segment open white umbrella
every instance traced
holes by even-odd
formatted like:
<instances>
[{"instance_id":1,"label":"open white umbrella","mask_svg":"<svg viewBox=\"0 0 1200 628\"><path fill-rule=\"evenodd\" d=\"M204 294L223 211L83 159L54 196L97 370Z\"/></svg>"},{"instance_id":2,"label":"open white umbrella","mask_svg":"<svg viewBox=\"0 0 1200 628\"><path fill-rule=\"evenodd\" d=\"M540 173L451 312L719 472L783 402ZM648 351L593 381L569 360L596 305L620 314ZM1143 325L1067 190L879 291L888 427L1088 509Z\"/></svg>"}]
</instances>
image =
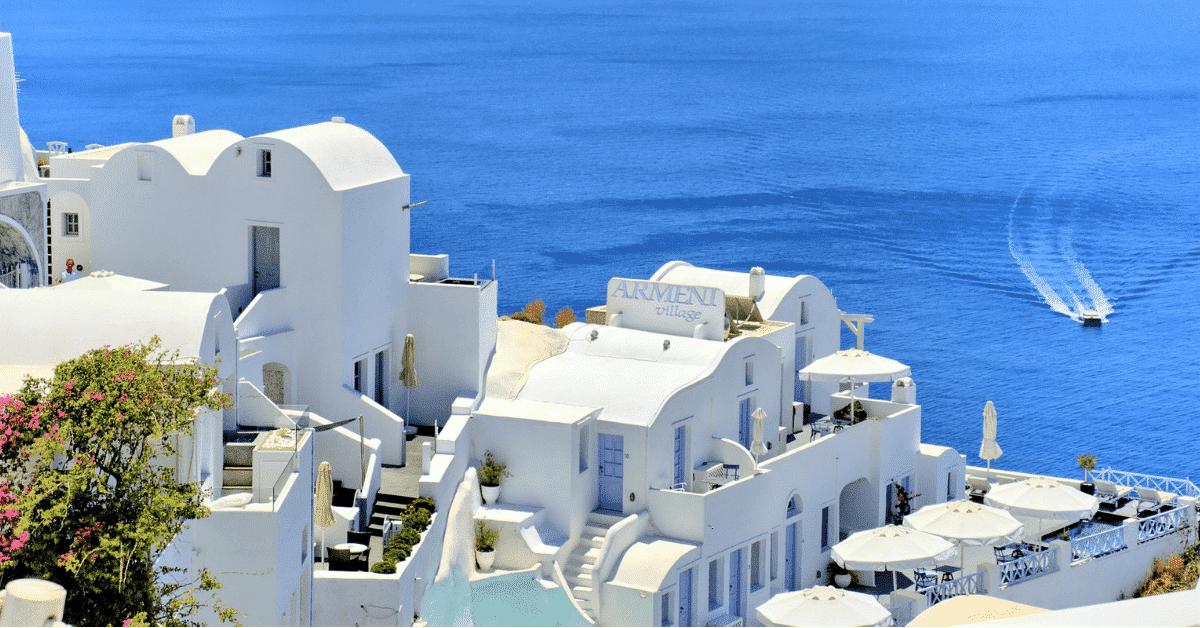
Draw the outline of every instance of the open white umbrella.
<instances>
[{"instance_id":1,"label":"open white umbrella","mask_svg":"<svg viewBox=\"0 0 1200 628\"><path fill-rule=\"evenodd\" d=\"M944 538L960 545L1004 545L1020 540L1024 531L1023 524L1005 510L975 503L969 500L960 500L926 506L904 518L904 526ZM960 559L960 567L964 567Z\"/></svg>"},{"instance_id":2,"label":"open white umbrella","mask_svg":"<svg viewBox=\"0 0 1200 628\"><path fill-rule=\"evenodd\" d=\"M893 571L893 588L897 588L895 570L910 570L943 562L957 554L956 546L946 539L910 528L893 525L858 532L832 547L831 558L840 565L851 570Z\"/></svg>"},{"instance_id":3,"label":"open white umbrella","mask_svg":"<svg viewBox=\"0 0 1200 628\"><path fill-rule=\"evenodd\" d=\"M893 626L892 614L871 595L843 590L828 586L816 586L805 590L777 594L756 608L757 619L765 626Z\"/></svg>"},{"instance_id":4,"label":"open white umbrella","mask_svg":"<svg viewBox=\"0 0 1200 628\"><path fill-rule=\"evenodd\" d=\"M755 458L756 464L759 457L767 453L767 449L764 442L766 412L761 407L756 409L752 415L754 420L751 446L749 451Z\"/></svg>"},{"instance_id":5,"label":"open white umbrella","mask_svg":"<svg viewBox=\"0 0 1200 628\"><path fill-rule=\"evenodd\" d=\"M995 459L999 458L1003 453L1000 447L996 441L997 427L997 415L992 401L987 400L983 413L983 439L978 457L987 461L987 467L990 471L990 462Z\"/></svg>"},{"instance_id":6,"label":"open white umbrella","mask_svg":"<svg viewBox=\"0 0 1200 628\"><path fill-rule=\"evenodd\" d=\"M1034 518L1039 520L1048 519L1069 522L1073 522L1093 516L1099 508L1098 498L1061 483L1052 478L1042 477L1035 477L1020 481L1001 484L990 489L983 499L986 505L1007 509L1013 515Z\"/></svg>"},{"instance_id":7,"label":"open white umbrella","mask_svg":"<svg viewBox=\"0 0 1200 628\"><path fill-rule=\"evenodd\" d=\"M326 554L325 533L325 528L331 527L335 522L331 507L333 498L333 486L331 464L327 461L322 461L319 465L315 490L316 494L314 505L314 524L321 528L322 539L321 548L322 560Z\"/></svg>"},{"instance_id":8,"label":"open white umbrella","mask_svg":"<svg viewBox=\"0 0 1200 628\"><path fill-rule=\"evenodd\" d=\"M890 381L910 375L910 368L900 362L859 349L846 349L814 361L799 371L799 378L803 381L837 382L848 378L861 382L879 382Z\"/></svg>"}]
</instances>

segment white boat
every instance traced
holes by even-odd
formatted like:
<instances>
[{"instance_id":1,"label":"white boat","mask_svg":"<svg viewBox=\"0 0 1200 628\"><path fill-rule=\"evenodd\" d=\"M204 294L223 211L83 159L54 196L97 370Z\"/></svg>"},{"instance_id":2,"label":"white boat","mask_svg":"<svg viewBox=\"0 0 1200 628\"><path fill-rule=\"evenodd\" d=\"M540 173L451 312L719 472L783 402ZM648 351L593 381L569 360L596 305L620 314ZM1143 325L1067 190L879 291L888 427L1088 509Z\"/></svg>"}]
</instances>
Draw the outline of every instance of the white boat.
<instances>
[{"instance_id":1,"label":"white boat","mask_svg":"<svg viewBox=\"0 0 1200 628\"><path fill-rule=\"evenodd\" d=\"M1081 322L1084 327L1101 327L1103 320L1102 314L1092 309L1084 309L1079 312L1079 317Z\"/></svg>"}]
</instances>

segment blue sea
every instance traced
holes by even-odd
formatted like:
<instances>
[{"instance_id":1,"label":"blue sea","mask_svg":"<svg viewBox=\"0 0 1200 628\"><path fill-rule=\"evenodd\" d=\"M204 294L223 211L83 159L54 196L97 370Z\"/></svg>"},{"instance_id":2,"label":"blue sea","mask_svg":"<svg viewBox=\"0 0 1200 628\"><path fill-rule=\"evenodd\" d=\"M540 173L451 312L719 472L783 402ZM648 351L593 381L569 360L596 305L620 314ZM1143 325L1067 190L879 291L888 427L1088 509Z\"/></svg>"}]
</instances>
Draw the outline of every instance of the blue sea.
<instances>
[{"instance_id":1,"label":"blue sea","mask_svg":"<svg viewBox=\"0 0 1200 628\"><path fill-rule=\"evenodd\" d=\"M166 138L173 114L193 114L198 129L227 128L246 136L341 116L378 136L412 177L412 199L430 201L413 212L413 251L450 254L454 274L490 273L495 260L502 314L542 297L551 311L600 305L610 276L644 278L670 259L743 272L756 265L778 275L814 274L832 289L842 310L876 317L866 330L866 348L911 365L923 414L924 441L952 446L977 465L984 402L995 401L1003 456L996 467L1077 477L1076 455L1091 451L1103 467L1200 480L1200 311L1200 11L1192 0L1034 2L1025 0L567 2L499 0L484 2L291 2L259 0L167 9L171 3L8 3L0 16L0 29L14 34L23 126L37 147L58 139L74 146ZM1084 328L1066 314L1083 305L1108 313L1103 329Z\"/></svg>"}]
</instances>

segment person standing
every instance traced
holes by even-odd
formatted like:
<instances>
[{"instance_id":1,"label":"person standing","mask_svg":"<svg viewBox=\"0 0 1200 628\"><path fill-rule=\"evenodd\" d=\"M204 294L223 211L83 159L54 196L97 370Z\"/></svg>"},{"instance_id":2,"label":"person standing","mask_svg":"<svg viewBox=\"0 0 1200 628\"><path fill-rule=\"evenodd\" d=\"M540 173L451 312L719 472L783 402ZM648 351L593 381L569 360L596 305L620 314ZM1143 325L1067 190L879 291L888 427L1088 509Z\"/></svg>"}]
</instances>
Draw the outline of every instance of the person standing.
<instances>
[{"instance_id":1,"label":"person standing","mask_svg":"<svg viewBox=\"0 0 1200 628\"><path fill-rule=\"evenodd\" d=\"M80 278L80 272L75 267L74 259L68 259L66 262L66 268L61 274L61 282L65 283Z\"/></svg>"}]
</instances>

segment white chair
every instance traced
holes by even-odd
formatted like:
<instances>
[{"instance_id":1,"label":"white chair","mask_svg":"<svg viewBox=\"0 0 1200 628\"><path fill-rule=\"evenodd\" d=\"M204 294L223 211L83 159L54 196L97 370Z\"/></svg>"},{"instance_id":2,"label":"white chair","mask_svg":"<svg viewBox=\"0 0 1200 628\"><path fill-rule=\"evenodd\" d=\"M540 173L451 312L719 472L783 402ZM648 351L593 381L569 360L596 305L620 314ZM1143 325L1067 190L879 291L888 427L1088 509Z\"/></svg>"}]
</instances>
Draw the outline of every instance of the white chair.
<instances>
[{"instance_id":1,"label":"white chair","mask_svg":"<svg viewBox=\"0 0 1200 628\"><path fill-rule=\"evenodd\" d=\"M1119 486L1112 482L1104 480L1092 480L1096 490L1096 496L1105 501L1114 502L1126 497L1133 491L1133 487Z\"/></svg>"},{"instance_id":2,"label":"white chair","mask_svg":"<svg viewBox=\"0 0 1200 628\"><path fill-rule=\"evenodd\" d=\"M986 494L992 486L986 478L971 476L966 476L966 482L971 494L981 496Z\"/></svg>"},{"instance_id":3,"label":"white chair","mask_svg":"<svg viewBox=\"0 0 1200 628\"><path fill-rule=\"evenodd\" d=\"M1138 504L1137 508L1139 511L1144 510L1143 505L1148 504L1148 508L1154 508L1160 505L1165 505L1173 503L1178 495L1166 491L1161 492L1151 488L1138 487Z\"/></svg>"}]
</instances>

